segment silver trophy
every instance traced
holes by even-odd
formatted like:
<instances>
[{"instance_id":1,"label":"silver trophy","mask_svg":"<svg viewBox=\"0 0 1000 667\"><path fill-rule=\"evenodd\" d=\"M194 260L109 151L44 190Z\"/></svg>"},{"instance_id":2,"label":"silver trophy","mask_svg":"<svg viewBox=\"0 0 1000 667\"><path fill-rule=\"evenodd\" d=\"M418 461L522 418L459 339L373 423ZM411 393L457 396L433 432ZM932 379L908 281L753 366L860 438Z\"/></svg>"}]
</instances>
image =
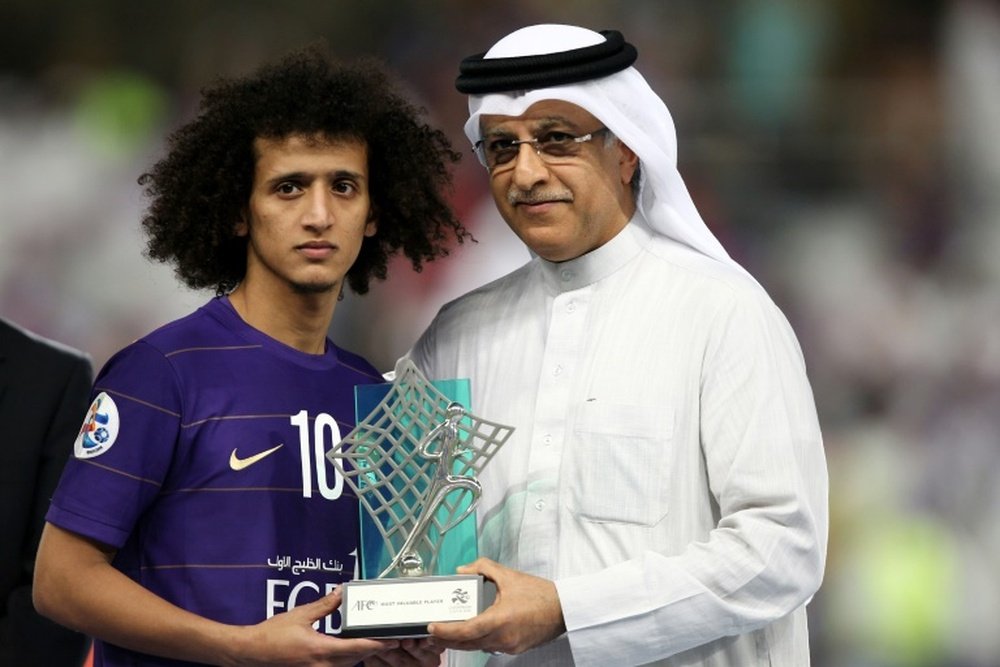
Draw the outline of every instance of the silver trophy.
<instances>
[{"instance_id":1,"label":"silver trophy","mask_svg":"<svg viewBox=\"0 0 1000 667\"><path fill-rule=\"evenodd\" d=\"M363 508L360 554L362 579L344 584L341 636L408 637L425 635L428 622L462 620L476 616L488 603L489 588L478 575L455 575L455 567L473 561L477 555L474 513L482 492L477 476L512 434L514 428L476 417L461 405L468 402L468 381L429 382L407 358L398 362L392 385L364 385L357 388L358 409L363 409L362 393L373 391L385 392L378 404L327 455L357 495Z\"/></svg>"}]
</instances>

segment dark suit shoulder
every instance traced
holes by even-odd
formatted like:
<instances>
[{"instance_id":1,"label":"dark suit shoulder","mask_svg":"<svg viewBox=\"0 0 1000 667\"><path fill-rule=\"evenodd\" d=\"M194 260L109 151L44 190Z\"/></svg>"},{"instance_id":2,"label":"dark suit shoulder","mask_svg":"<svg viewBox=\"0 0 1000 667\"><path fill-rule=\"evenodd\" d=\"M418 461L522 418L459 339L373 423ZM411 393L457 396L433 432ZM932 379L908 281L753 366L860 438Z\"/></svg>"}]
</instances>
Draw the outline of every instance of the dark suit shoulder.
<instances>
[{"instance_id":1,"label":"dark suit shoulder","mask_svg":"<svg viewBox=\"0 0 1000 667\"><path fill-rule=\"evenodd\" d=\"M89 355L68 345L44 337L17 325L7 320L0 318L0 359L16 359L23 355L31 355L32 359L48 358L54 361L61 360L74 363L83 362L89 365L91 361Z\"/></svg>"}]
</instances>

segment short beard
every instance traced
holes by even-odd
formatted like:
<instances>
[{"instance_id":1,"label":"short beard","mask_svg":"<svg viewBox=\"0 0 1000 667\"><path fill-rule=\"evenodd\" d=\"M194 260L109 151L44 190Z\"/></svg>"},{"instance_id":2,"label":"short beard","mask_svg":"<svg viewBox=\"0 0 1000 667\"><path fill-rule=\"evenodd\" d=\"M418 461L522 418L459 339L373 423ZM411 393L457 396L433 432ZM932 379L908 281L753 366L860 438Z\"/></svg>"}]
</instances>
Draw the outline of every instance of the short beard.
<instances>
[{"instance_id":1,"label":"short beard","mask_svg":"<svg viewBox=\"0 0 1000 667\"><path fill-rule=\"evenodd\" d=\"M293 291L297 294L303 295L324 294L335 290L338 287L336 283L293 283L291 285Z\"/></svg>"}]
</instances>

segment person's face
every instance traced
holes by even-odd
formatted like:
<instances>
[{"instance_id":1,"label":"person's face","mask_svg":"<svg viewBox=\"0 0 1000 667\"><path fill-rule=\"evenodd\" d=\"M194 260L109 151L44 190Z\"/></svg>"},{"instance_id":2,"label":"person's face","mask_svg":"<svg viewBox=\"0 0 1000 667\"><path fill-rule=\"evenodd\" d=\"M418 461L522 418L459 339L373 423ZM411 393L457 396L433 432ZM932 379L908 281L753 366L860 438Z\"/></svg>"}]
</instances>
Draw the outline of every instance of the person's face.
<instances>
[{"instance_id":1,"label":"person's face","mask_svg":"<svg viewBox=\"0 0 1000 667\"><path fill-rule=\"evenodd\" d=\"M292 135L282 139L257 138L254 143L257 160L247 213L236 229L238 235L249 237L246 285L271 291L291 291L301 294L339 292L345 275L357 258L364 237L376 234L376 223L371 214L366 147L360 141L346 140L330 141L322 137Z\"/></svg>"},{"instance_id":2,"label":"person's face","mask_svg":"<svg viewBox=\"0 0 1000 667\"><path fill-rule=\"evenodd\" d=\"M514 158L492 169L490 175L491 190L500 213L511 228L532 251L546 260L558 262L576 258L601 246L623 229L635 210L630 181L639 161L634 153L619 141L608 145L604 133L593 139L576 145L574 154L546 161L531 144L520 144ZM533 104L522 116L483 115L480 122L482 137L486 142L493 140L542 138L555 131L576 137L594 132L604 127L595 117L580 107L564 101L548 100Z\"/></svg>"}]
</instances>

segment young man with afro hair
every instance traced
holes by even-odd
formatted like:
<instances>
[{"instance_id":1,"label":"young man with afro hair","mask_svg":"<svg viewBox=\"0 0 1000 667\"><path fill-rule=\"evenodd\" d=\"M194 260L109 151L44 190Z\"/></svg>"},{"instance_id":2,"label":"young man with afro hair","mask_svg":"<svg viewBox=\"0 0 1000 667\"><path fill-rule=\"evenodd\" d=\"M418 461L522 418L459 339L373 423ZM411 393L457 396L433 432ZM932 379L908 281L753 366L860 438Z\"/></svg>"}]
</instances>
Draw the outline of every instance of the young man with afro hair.
<instances>
[{"instance_id":1,"label":"young man with afro hair","mask_svg":"<svg viewBox=\"0 0 1000 667\"><path fill-rule=\"evenodd\" d=\"M170 136L168 155L139 179L152 202L143 221L150 258L174 264L178 277L190 287L215 289L216 297L190 315L162 327L116 353L95 380L91 407L48 512L35 575L35 605L51 619L95 637L95 665L225 664L428 665L439 663L439 653L421 641L339 639L339 584L357 575L358 504L324 453L354 426L353 388L382 378L367 360L336 347L326 336L344 285L365 294L372 279L385 279L389 258L401 250L415 268L447 253L447 244L469 237L442 197L450 181L448 165L458 159L443 134L421 122L420 113L395 90L383 68L371 62L333 64L316 49L305 50L239 79L221 81L205 92L198 117Z\"/></svg>"}]
</instances>

